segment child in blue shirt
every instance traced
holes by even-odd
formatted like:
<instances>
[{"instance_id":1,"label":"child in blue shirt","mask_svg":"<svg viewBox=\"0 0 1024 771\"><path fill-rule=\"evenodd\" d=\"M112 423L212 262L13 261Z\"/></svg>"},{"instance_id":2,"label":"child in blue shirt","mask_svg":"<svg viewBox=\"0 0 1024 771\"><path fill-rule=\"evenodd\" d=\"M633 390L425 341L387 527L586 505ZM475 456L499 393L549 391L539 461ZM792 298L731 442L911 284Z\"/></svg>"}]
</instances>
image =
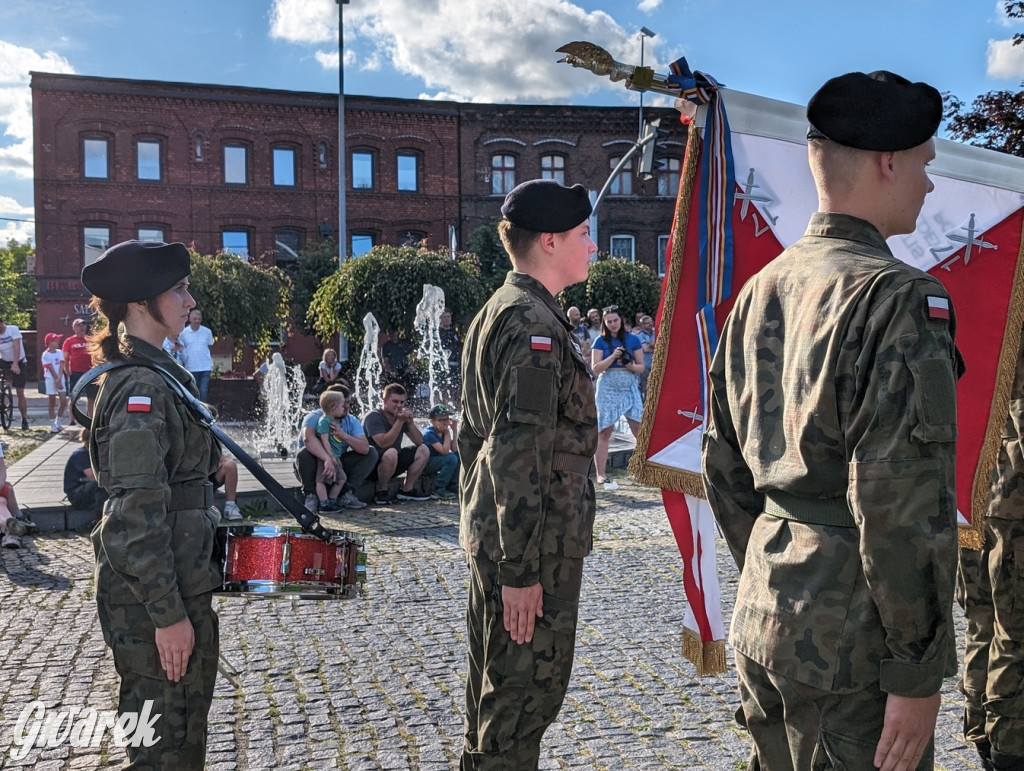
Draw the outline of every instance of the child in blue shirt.
<instances>
[{"instance_id":1,"label":"child in blue shirt","mask_svg":"<svg viewBox=\"0 0 1024 771\"><path fill-rule=\"evenodd\" d=\"M317 438L322 442L324 449L328 451L333 459L335 478L328 491L324 475L325 462L317 459L316 493L320 502L319 511L324 512L339 511L337 499L347 479L340 457L346 448L346 443L335 435L335 429L340 430L340 420L344 415L346 398L343 393L336 391L324 391L318 399L324 414L318 421L316 430Z\"/></svg>"},{"instance_id":2,"label":"child in blue shirt","mask_svg":"<svg viewBox=\"0 0 1024 771\"><path fill-rule=\"evenodd\" d=\"M456 498L458 488L459 456L456 450L457 442L457 426L456 419L450 415L446 405L441 404L433 407L429 413L430 427L422 431L423 443L430 449L430 455L424 470L424 475L437 473L431 497L444 500L452 500Z\"/></svg>"}]
</instances>

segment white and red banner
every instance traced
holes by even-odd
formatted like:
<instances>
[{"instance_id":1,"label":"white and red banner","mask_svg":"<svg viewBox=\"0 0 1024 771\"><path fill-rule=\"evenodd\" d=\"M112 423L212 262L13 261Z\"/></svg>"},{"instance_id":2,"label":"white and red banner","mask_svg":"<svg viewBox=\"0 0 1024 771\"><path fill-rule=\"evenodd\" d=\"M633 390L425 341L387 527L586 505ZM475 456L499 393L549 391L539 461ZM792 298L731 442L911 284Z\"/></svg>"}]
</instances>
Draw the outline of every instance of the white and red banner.
<instances>
[{"instance_id":1,"label":"white and red banner","mask_svg":"<svg viewBox=\"0 0 1024 771\"><path fill-rule=\"evenodd\" d=\"M657 323L659 331L644 416L630 470L639 481L662 487L667 511L684 563L684 588L688 604L684 627L684 653L704 675L725 669L725 639L714 550L715 525L704 495L700 471L700 446L706 418L704 386L709 355L738 290L748 278L802 236L818 201L806 159L804 108L732 91L721 91L728 116L735 179L731 212L731 287L725 287L720 301L709 308L701 263L701 225L709 227L700 207L702 128L691 124ZM938 277L950 292L957 323L957 341L968 369L958 385L957 497L962 544L978 546L989 477L999 446L1024 316L1024 282L1020 274L1024 194L1024 159L937 139L937 158L928 169L936 189L927 197L914 234L889 239L889 246L897 257ZM950 313L940 302L930 312Z\"/></svg>"}]
</instances>

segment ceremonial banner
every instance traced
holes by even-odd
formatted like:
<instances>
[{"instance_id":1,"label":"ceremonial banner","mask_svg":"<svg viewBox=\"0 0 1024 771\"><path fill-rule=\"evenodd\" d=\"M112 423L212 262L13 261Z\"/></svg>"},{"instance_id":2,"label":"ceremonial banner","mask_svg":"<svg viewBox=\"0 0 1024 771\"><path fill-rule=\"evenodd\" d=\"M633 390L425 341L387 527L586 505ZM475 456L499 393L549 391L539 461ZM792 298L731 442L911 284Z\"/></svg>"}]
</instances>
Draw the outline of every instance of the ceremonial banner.
<instances>
[{"instance_id":1,"label":"ceremonial banner","mask_svg":"<svg viewBox=\"0 0 1024 771\"><path fill-rule=\"evenodd\" d=\"M704 176L702 115L690 127L658 318L658 333L644 416L629 470L639 481L663 488L666 509L684 561L684 584L687 600L683 650L701 675L725 670L725 637L714 556L714 522L704 495L700 469L700 447L707 414L706 373L717 336L738 290L748 278L802 236L818 201L806 159L805 108L723 89L735 179L729 190L733 199L727 211L732 246L727 285L722 286L718 302L709 302L706 259L700 254L707 237L709 203L700 199ZM936 189L927 197L914 234L894 237L888 242L895 256L937 277L950 291L957 322L956 340L968 368L958 385L957 498L962 545L979 547L989 478L999 447L1024 317L1024 281L1021 274L1024 159L937 139L937 157L928 170Z\"/></svg>"}]
</instances>

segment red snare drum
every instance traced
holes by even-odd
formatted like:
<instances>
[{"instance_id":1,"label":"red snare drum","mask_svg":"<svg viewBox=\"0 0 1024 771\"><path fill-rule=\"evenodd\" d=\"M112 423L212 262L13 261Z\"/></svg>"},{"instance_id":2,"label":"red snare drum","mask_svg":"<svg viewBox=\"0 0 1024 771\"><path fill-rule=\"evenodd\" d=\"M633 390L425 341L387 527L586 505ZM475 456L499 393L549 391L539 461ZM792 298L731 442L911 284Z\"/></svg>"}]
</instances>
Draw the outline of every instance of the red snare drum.
<instances>
[{"instance_id":1,"label":"red snare drum","mask_svg":"<svg viewBox=\"0 0 1024 771\"><path fill-rule=\"evenodd\" d=\"M336 534L327 542L294 527L250 526L218 527L218 553L221 558L224 581L219 591L225 593L253 593L266 597L297 597L305 599L326 599L342 597L356 592L360 562L365 576L365 556L361 556L362 543L346 534Z\"/></svg>"}]
</instances>

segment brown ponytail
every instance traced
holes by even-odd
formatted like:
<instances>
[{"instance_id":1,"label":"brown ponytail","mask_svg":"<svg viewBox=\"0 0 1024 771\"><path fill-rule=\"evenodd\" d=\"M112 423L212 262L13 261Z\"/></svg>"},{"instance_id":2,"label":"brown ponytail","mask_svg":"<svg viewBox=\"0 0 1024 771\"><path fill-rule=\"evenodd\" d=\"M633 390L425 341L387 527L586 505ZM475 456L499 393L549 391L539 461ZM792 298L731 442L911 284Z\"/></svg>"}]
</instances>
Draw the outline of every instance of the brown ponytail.
<instances>
[{"instance_id":1,"label":"brown ponytail","mask_svg":"<svg viewBox=\"0 0 1024 771\"><path fill-rule=\"evenodd\" d=\"M94 296L89 306L107 321L106 326L95 334L90 336L90 351L94 365L106 362L125 359L131 352L126 342L120 339L120 327L127 315L128 305L125 303L106 300Z\"/></svg>"}]
</instances>

